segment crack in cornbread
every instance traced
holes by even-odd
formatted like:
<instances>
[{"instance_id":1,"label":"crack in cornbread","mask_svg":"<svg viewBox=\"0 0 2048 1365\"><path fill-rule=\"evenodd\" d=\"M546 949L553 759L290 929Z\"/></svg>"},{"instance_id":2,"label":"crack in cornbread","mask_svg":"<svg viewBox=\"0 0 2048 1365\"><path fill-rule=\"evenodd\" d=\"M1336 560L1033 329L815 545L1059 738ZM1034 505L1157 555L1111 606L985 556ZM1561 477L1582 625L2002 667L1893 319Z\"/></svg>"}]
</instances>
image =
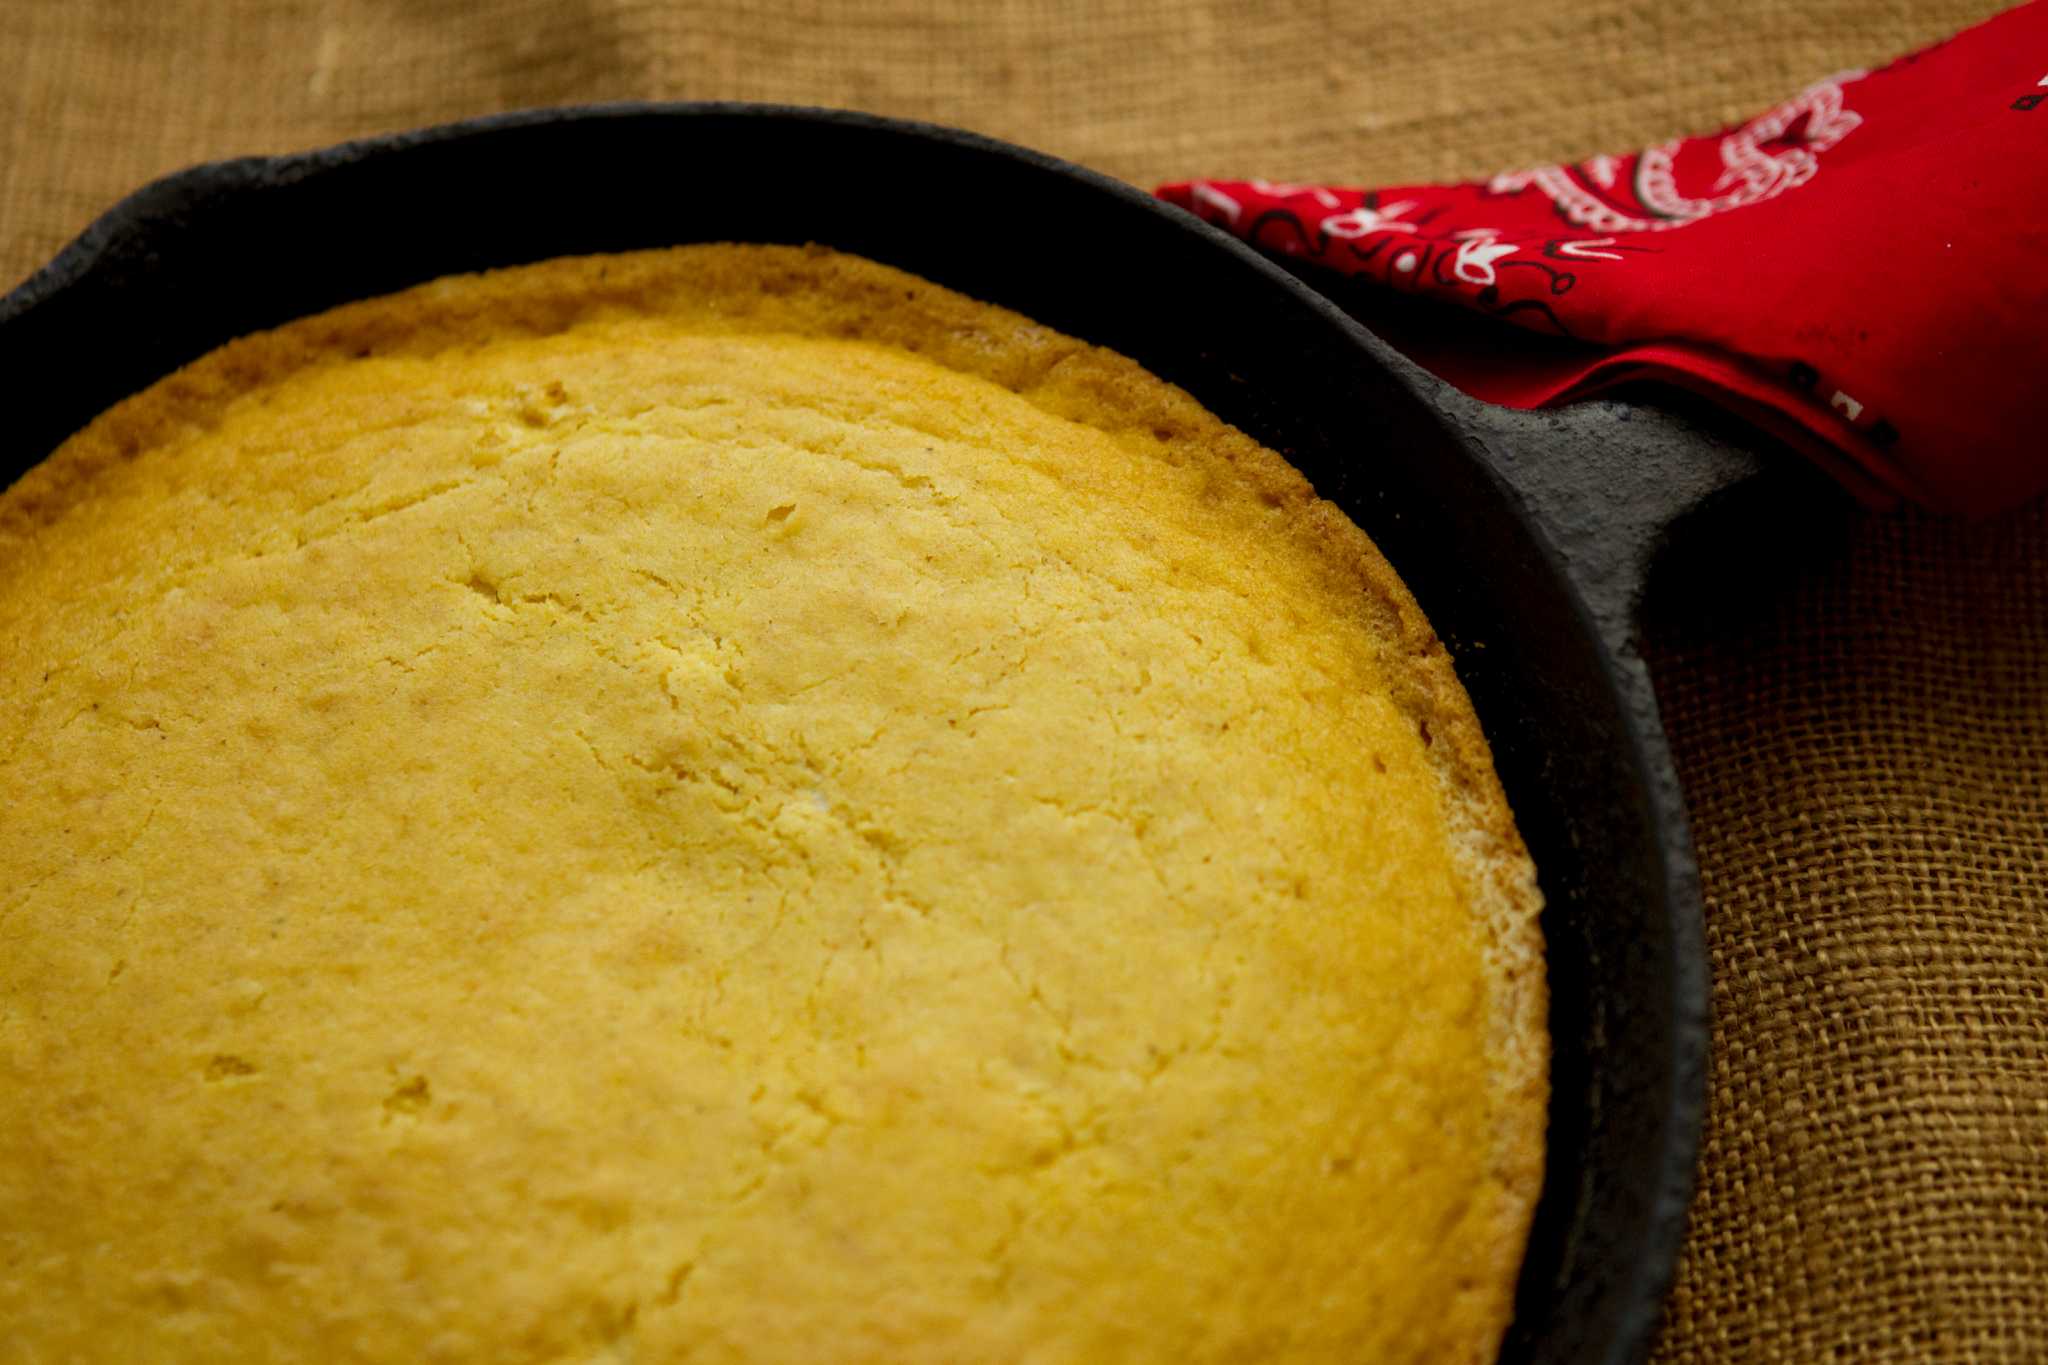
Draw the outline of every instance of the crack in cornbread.
<instances>
[{"instance_id":1,"label":"crack in cornbread","mask_svg":"<svg viewBox=\"0 0 2048 1365\"><path fill-rule=\"evenodd\" d=\"M1487 1360L1502 1332L1541 1168L1546 1061L1535 885L1472 715L1436 637L1366 538L1283 462L1131 362L876 264L817 249L715 246L564 261L438 282L233 343L115 408L0 498L0 1254L0 1359L917 1361Z\"/></svg>"}]
</instances>

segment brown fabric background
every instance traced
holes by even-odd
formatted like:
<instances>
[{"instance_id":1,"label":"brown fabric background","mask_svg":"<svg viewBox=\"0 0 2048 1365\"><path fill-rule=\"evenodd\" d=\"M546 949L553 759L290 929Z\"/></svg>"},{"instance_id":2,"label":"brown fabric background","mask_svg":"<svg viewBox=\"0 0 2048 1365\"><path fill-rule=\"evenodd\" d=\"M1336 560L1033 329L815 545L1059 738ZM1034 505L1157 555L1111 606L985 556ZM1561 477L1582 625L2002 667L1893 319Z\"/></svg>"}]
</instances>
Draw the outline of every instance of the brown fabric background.
<instances>
[{"instance_id":1,"label":"brown fabric background","mask_svg":"<svg viewBox=\"0 0 2048 1365\"><path fill-rule=\"evenodd\" d=\"M1796 559L1757 579L1723 574L1750 549L1737 525L1681 565L1686 588L1653 604L1649 650L1698 828L1716 984L1710 1127L1692 1233L1659 1348L1669 1361L2048 1360L2048 503L1967 526L1908 513L1819 527ZM0 284L22 277L119 196L153 176L197 160L294 148L509 107L605 99L725 97L843 105L964 125L1035 145L1142 183L1188 174L1379 180L1455 176L1624 147L1745 116L1827 72L1875 62L1994 12L1997 0L1435 0L1342 0L1296 5L1195 0L891 0L659 3L654 0L0 0Z\"/></svg>"}]
</instances>

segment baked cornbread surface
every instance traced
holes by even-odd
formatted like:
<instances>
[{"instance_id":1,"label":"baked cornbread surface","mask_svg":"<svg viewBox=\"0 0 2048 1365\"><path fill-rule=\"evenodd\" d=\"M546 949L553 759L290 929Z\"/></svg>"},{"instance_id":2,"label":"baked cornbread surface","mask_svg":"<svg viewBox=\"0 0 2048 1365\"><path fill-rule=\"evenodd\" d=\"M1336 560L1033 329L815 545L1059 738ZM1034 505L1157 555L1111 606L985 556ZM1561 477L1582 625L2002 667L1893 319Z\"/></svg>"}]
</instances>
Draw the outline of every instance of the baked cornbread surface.
<instances>
[{"instance_id":1,"label":"baked cornbread surface","mask_svg":"<svg viewBox=\"0 0 2048 1365\"><path fill-rule=\"evenodd\" d=\"M880 265L818 249L708 245L455 277L236 342L112 410L0 499L0 1360L977 1361L1485 1361L1502 1333L1541 1167L1546 1060L1534 883L1476 725L1436 638L1368 541L1285 464L1134 364Z\"/></svg>"}]
</instances>

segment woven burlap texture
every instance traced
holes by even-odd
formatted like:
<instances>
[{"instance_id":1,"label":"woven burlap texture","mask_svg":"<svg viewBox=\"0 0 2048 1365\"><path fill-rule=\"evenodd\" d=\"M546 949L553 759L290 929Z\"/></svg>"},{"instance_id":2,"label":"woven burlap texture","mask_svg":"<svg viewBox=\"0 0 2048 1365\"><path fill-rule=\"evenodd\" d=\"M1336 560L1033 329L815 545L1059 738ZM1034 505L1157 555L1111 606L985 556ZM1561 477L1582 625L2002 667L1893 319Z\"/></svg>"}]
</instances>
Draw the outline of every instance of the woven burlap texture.
<instances>
[{"instance_id":1,"label":"woven burlap texture","mask_svg":"<svg viewBox=\"0 0 2048 1365\"><path fill-rule=\"evenodd\" d=\"M1709 1128L1691 1234L1658 1349L1665 1361L2048 1360L2048 505L1985 524L1948 524L1914 514L1849 518L1764 575L1720 573L1749 550L1739 524L1679 565L1686 588L1652 605L1648 647L1696 823L1716 987ZM1190 174L1379 182L1457 176L1639 144L1750 114L1818 76L1883 60L1993 12L1985 0L1668 0L1445 0L1433 5L1140 0L1116 6L1038 0L792 0L760 5L639 0L243 0L18 0L0 6L0 278L19 279L118 197L153 176L201 159L283 150L512 107L631 98L733 98L851 106L967 126L1044 148L1141 183Z\"/></svg>"}]
</instances>

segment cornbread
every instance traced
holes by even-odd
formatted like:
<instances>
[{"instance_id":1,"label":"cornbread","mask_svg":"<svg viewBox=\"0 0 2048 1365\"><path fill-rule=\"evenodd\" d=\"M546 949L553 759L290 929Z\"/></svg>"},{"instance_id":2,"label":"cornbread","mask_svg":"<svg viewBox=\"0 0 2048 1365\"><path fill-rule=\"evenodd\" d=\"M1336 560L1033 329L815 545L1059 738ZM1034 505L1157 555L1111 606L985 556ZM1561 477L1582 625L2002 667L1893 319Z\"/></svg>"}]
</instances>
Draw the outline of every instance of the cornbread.
<instances>
[{"instance_id":1,"label":"cornbread","mask_svg":"<svg viewBox=\"0 0 2048 1365\"><path fill-rule=\"evenodd\" d=\"M1503 1331L1542 1162L1546 1059L1534 878L1447 655L1371 543L1281 460L1130 361L874 263L818 249L704 245L450 278L234 342L107 413L0 498L0 1360L975 1361L1487 1361Z\"/></svg>"}]
</instances>

